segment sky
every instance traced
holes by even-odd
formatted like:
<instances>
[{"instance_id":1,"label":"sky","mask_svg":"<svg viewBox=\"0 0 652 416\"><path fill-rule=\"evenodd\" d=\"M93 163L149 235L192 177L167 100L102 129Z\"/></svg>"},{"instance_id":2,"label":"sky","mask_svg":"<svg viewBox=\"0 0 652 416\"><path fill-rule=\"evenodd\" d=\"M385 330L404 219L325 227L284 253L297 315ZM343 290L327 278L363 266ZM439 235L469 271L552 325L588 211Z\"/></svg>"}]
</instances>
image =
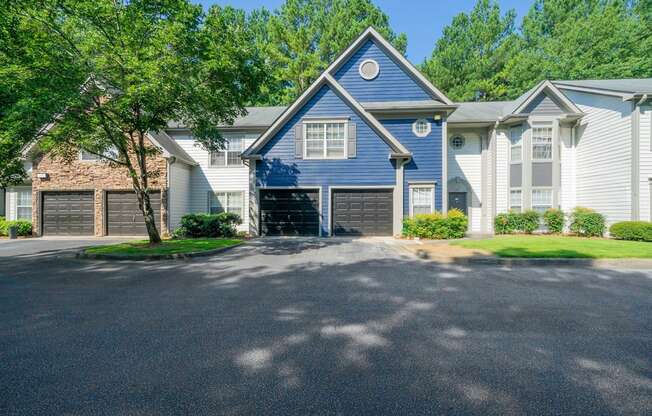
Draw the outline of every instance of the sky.
<instances>
[{"instance_id":1,"label":"sky","mask_svg":"<svg viewBox=\"0 0 652 416\"><path fill-rule=\"evenodd\" d=\"M396 33L406 33L408 40L407 58L415 64L421 63L425 58L429 57L436 41L441 35L444 26L448 25L457 13L471 11L477 0L374 0L375 4L381 8L389 17L391 26ZM228 5L249 11L264 6L269 9L275 9L285 1L281 0L192 0L207 7L213 4ZM517 11L517 26L532 4L532 0L499 0L502 12L512 8Z\"/></svg>"}]
</instances>

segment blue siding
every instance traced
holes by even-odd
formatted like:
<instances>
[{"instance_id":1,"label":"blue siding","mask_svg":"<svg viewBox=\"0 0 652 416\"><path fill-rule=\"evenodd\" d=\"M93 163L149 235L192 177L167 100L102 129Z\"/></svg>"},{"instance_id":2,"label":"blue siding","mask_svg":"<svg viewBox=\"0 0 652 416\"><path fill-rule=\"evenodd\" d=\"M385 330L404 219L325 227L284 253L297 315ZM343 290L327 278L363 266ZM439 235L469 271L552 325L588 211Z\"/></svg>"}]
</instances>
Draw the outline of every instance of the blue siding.
<instances>
[{"instance_id":1,"label":"blue siding","mask_svg":"<svg viewBox=\"0 0 652 416\"><path fill-rule=\"evenodd\" d=\"M429 181L436 182L435 191L435 209L441 210L442 194L441 196L442 182L442 126L441 121L437 122L433 119L427 119L431 124L431 131L429 135L425 137L417 137L412 130L412 125L416 119L393 119L381 120L382 124L413 154L413 158L404 168L404 216L409 215L409 191L408 182L413 181Z\"/></svg>"},{"instance_id":2,"label":"blue siding","mask_svg":"<svg viewBox=\"0 0 652 416\"><path fill-rule=\"evenodd\" d=\"M340 98L327 86L323 86L283 127L263 148L260 153L263 157L262 161L257 162L257 185L263 187L321 186L322 190L322 234L327 236L329 220L328 203L329 199L328 186L343 185L383 185L394 186L396 178L396 174L393 163L388 157L391 151L390 147ZM312 160L296 159L294 152L294 127L305 117L322 117L325 116L341 118L347 117L357 125L357 158L337 160Z\"/></svg>"},{"instance_id":3,"label":"blue siding","mask_svg":"<svg viewBox=\"0 0 652 416\"><path fill-rule=\"evenodd\" d=\"M405 71L374 43L370 39L357 50L354 54L335 74L335 78L358 102L391 101L420 100L428 100L433 98L405 72ZM380 70L378 76L374 79L369 81L362 78L359 73L359 65L366 59L373 59L379 64Z\"/></svg>"}]
</instances>

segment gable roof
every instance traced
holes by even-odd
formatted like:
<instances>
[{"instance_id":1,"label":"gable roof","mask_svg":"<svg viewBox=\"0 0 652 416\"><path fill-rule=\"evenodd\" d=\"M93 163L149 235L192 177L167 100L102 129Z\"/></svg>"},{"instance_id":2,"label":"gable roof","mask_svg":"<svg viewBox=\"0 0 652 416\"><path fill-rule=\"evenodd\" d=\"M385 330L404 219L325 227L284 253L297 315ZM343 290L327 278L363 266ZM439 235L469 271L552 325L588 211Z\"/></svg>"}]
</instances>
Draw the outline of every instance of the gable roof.
<instances>
[{"instance_id":1,"label":"gable roof","mask_svg":"<svg viewBox=\"0 0 652 416\"><path fill-rule=\"evenodd\" d=\"M466 102L458 103L460 107L448 117L448 122L453 123L494 123L506 114L506 109L514 107L514 101L487 101L485 102Z\"/></svg>"},{"instance_id":2,"label":"gable roof","mask_svg":"<svg viewBox=\"0 0 652 416\"><path fill-rule=\"evenodd\" d=\"M594 80L557 80L552 82L561 89L588 90L589 93L593 90L606 93L612 93L615 95L635 95L652 94L652 78L641 78L637 79L616 79Z\"/></svg>"},{"instance_id":3,"label":"gable roof","mask_svg":"<svg viewBox=\"0 0 652 416\"><path fill-rule=\"evenodd\" d=\"M514 101L514 103L508 115L515 115L520 113L534 100L541 94L544 93L549 95L560 102L566 109L568 113L581 114L582 112L579 108L558 89L554 84L547 80L546 79Z\"/></svg>"},{"instance_id":4,"label":"gable roof","mask_svg":"<svg viewBox=\"0 0 652 416\"><path fill-rule=\"evenodd\" d=\"M198 163L173 139L164 131L154 132L151 131L147 133L149 140L162 151L165 158L173 157L177 160L192 166L193 165L198 165Z\"/></svg>"},{"instance_id":5,"label":"gable roof","mask_svg":"<svg viewBox=\"0 0 652 416\"><path fill-rule=\"evenodd\" d=\"M248 128L253 129L257 128L262 129L268 128L287 108L286 106L270 106L264 107L261 106L257 107L245 107L247 114L237 117L232 124L219 125L218 127L224 129ZM187 127L182 122L174 121L170 121L168 124L168 128L173 129L183 129Z\"/></svg>"},{"instance_id":6,"label":"gable roof","mask_svg":"<svg viewBox=\"0 0 652 416\"><path fill-rule=\"evenodd\" d=\"M358 115L388 144L393 151L392 156L409 156L410 152L369 112L348 93L333 77L339 67L359 48L368 40L373 40L392 58L433 97L433 101L440 102L449 108L455 108L455 104L432 84L388 42L373 28L369 27L327 68L322 73L310 86L307 90L288 107L282 113L260 137L243 153L243 157L253 157L303 106L322 86L327 85L342 99L353 108Z\"/></svg>"}]
</instances>

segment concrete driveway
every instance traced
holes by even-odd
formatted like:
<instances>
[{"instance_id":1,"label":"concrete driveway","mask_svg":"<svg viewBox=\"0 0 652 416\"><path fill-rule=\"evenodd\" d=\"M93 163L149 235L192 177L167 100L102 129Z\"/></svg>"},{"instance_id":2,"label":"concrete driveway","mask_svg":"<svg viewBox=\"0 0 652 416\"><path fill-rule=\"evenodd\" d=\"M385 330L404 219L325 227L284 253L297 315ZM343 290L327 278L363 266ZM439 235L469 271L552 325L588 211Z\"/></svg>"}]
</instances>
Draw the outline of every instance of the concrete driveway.
<instances>
[{"instance_id":1,"label":"concrete driveway","mask_svg":"<svg viewBox=\"0 0 652 416\"><path fill-rule=\"evenodd\" d=\"M86 261L43 255L0 259L0 415L91 414L359 415L407 414L502 415L640 415L652 413L652 271L557 268L522 268L442 266L410 258L381 241L270 239L239 247L223 255L184 262L116 263Z\"/></svg>"}]
</instances>

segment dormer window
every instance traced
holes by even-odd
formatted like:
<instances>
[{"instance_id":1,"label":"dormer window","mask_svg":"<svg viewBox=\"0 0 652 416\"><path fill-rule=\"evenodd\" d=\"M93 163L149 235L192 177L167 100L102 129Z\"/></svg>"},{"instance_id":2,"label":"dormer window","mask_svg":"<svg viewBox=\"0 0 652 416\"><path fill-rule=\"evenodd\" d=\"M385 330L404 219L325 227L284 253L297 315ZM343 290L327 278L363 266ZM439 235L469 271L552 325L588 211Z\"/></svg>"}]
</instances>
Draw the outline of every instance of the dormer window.
<instances>
[{"instance_id":1,"label":"dormer window","mask_svg":"<svg viewBox=\"0 0 652 416\"><path fill-rule=\"evenodd\" d=\"M378 76L379 72L379 65L375 60L371 59L367 59L360 64L359 68L359 72L361 77L366 80L372 80Z\"/></svg>"},{"instance_id":2,"label":"dormer window","mask_svg":"<svg viewBox=\"0 0 652 416\"><path fill-rule=\"evenodd\" d=\"M418 119L413 123L412 128L414 134L418 137L425 137L429 135L431 131L431 126L427 119Z\"/></svg>"}]
</instances>

